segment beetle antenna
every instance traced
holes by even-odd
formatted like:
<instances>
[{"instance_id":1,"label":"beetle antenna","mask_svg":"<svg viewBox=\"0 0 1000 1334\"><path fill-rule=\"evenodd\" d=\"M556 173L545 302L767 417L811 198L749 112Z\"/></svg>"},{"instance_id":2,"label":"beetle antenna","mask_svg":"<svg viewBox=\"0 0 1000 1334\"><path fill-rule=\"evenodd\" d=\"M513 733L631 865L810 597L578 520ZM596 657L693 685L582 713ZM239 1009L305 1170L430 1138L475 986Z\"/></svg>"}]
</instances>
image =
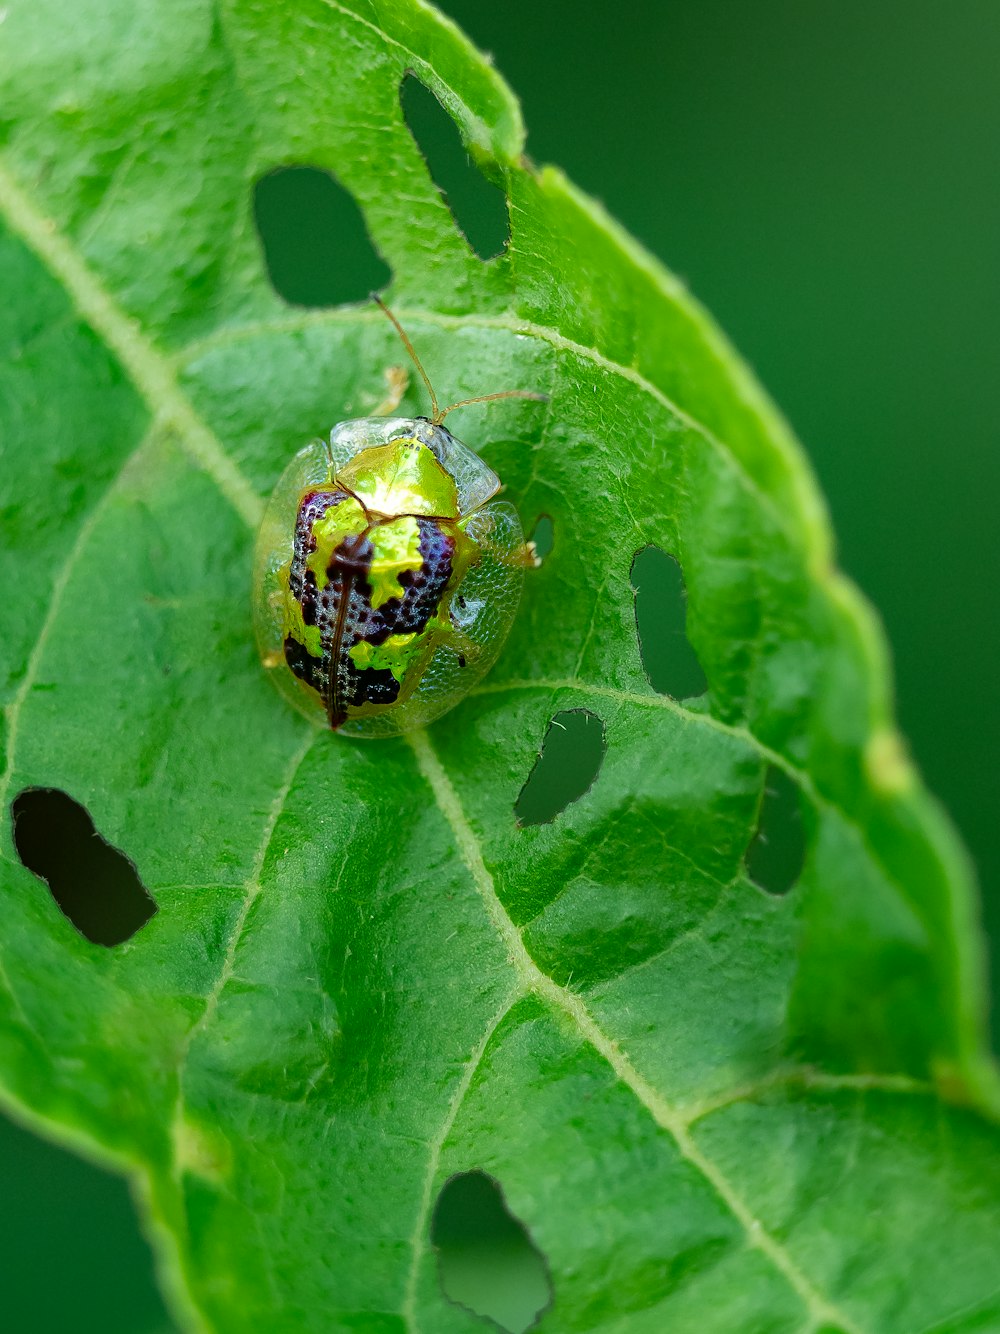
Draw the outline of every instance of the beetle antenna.
<instances>
[{"instance_id":1,"label":"beetle antenna","mask_svg":"<svg viewBox=\"0 0 1000 1334\"><path fill-rule=\"evenodd\" d=\"M450 412L460 407L502 399L515 398L531 400L541 402L549 402L549 395L537 391L519 390L498 392L466 399L452 404L439 412L435 418L435 423L440 424Z\"/></svg>"},{"instance_id":2,"label":"beetle antenna","mask_svg":"<svg viewBox=\"0 0 1000 1334\"><path fill-rule=\"evenodd\" d=\"M503 391L466 399L452 404L442 410L439 405L436 394L428 376L409 338L398 319L387 305L376 293L372 293L371 298L378 306L392 323L422 379L431 400L432 414L431 420L434 425L441 425L448 414L455 409L474 404L509 398L517 398L549 403L549 395L540 392L524 390Z\"/></svg>"},{"instance_id":3,"label":"beetle antenna","mask_svg":"<svg viewBox=\"0 0 1000 1334\"><path fill-rule=\"evenodd\" d=\"M371 298L380 308L393 325L422 379L430 397L432 410L432 422L439 425L445 414L440 413L438 401L433 387L408 336L399 321L393 313L377 294L372 293Z\"/></svg>"}]
</instances>

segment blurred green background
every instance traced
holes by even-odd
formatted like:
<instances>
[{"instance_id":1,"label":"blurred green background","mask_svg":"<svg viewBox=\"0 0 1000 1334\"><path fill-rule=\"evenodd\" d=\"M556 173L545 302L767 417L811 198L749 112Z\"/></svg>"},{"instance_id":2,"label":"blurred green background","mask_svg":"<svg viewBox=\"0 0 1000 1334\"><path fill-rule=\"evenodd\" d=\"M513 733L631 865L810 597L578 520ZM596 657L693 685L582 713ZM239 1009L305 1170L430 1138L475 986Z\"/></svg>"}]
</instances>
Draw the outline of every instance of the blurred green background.
<instances>
[{"instance_id":1,"label":"blurred green background","mask_svg":"<svg viewBox=\"0 0 1000 1334\"><path fill-rule=\"evenodd\" d=\"M720 0L664 0L615 7L589 0L448 1L447 10L495 60L522 99L533 158L560 164L691 285L747 357L801 435L829 498L843 566L881 610L894 651L900 720L922 769L961 829L980 871L987 926L1000 956L1000 867L993 768L1000 744L1000 723L992 692L1000 635L995 608L1000 569L994 510L1000 495L996 391L1000 358L1000 7L992 0L809 3L769 0L746 6ZM157 1334L170 1328L153 1286L151 1264L123 1183L0 1122L0 1159L5 1187L0 1221L7 1327L19 1334Z\"/></svg>"}]
</instances>

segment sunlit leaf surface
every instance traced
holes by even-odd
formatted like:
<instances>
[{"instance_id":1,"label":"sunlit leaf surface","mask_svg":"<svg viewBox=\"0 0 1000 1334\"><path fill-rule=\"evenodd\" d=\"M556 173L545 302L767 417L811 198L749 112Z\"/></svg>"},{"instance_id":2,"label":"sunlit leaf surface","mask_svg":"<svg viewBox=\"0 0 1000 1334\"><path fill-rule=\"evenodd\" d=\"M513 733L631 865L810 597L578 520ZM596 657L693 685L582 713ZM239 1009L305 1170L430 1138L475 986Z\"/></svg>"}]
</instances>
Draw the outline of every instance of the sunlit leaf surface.
<instances>
[{"instance_id":1,"label":"sunlit leaf surface","mask_svg":"<svg viewBox=\"0 0 1000 1334\"><path fill-rule=\"evenodd\" d=\"M207 0L9 0L0 25L0 617L0 688L4 696L0 1071L7 1100L51 1133L125 1164L140 1181L179 1318L219 1331L473 1331L482 1323L443 1294L430 1231L443 1184L458 1173L486 1175L543 1260L553 1297L537 1328L550 1331L982 1332L999 1326L1000 1168L972 893L962 853L911 769L893 729L878 627L834 569L823 508L794 441L719 333L678 284L557 173L526 162L516 103L492 69L445 20L416 0L208 4ZM384 318L360 298L386 267L390 297L445 398L516 387L545 390L552 401L469 409L449 423L500 472L529 532L544 514L550 543L499 664L484 686L429 733L366 746L312 730L272 690L254 655L249 616L250 546L263 499L293 451L343 418L373 411L401 352ZM89 941L18 855L9 810L27 789L63 791L134 866L158 911L120 944ZM286 167L318 168L336 181L320 250L351 306L291 306L254 222L254 185ZM467 242L404 120L399 93L408 74L439 99L483 172L509 198L510 246L486 261ZM702 695L643 663L632 566L649 547L674 558L687 596L671 635ZM596 771L535 820L514 811L555 718L584 713ZM283 198L273 179L256 201L262 228Z\"/></svg>"}]
</instances>

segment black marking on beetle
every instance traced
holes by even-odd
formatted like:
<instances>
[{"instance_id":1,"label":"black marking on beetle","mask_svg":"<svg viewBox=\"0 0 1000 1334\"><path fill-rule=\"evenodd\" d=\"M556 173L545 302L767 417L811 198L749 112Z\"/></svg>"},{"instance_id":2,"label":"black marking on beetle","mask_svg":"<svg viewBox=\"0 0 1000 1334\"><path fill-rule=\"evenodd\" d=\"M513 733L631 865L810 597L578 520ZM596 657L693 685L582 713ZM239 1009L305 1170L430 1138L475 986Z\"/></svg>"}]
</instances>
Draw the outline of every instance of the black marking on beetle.
<instances>
[{"instance_id":1,"label":"black marking on beetle","mask_svg":"<svg viewBox=\"0 0 1000 1334\"><path fill-rule=\"evenodd\" d=\"M303 579L302 594L299 600L302 612L303 621L306 626L312 626L316 624L318 591L314 572L307 568Z\"/></svg>"},{"instance_id":2,"label":"black marking on beetle","mask_svg":"<svg viewBox=\"0 0 1000 1334\"><path fill-rule=\"evenodd\" d=\"M322 694L322 685L320 679L320 672L322 668L322 662L308 653L306 647L293 637L289 636L284 639L284 655L287 664L294 674L318 692Z\"/></svg>"},{"instance_id":3,"label":"black marking on beetle","mask_svg":"<svg viewBox=\"0 0 1000 1334\"><path fill-rule=\"evenodd\" d=\"M351 695L343 700L348 706L356 707L366 703L378 704L390 704L395 702L398 697L400 684L389 669L366 668L354 671L351 682Z\"/></svg>"},{"instance_id":4,"label":"black marking on beetle","mask_svg":"<svg viewBox=\"0 0 1000 1334\"><path fill-rule=\"evenodd\" d=\"M328 510L349 498L344 491L313 491L305 494L300 503L294 531L292 557L289 573L289 587L293 596L303 607L303 615L305 620L306 581L311 576L315 587L315 578L306 566L307 559L316 549L317 544L314 532L315 525L324 517ZM306 620L306 624L315 624L315 620Z\"/></svg>"},{"instance_id":5,"label":"black marking on beetle","mask_svg":"<svg viewBox=\"0 0 1000 1334\"><path fill-rule=\"evenodd\" d=\"M318 627L323 654L317 658L292 636L285 639L285 659L292 672L323 698L331 728L339 728L347 718L347 710L367 704L386 705L396 702L401 686L389 669L357 668L350 651L363 641L377 647L393 635L420 634L435 614L452 575L456 539L450 521L413 515L419 530L420 569L402 571L397 578L403 595L387 599L378 609L372 606L373 587L370 579L374 548L370 535L373 525L343 539L333 554L327 570L328 581L321 591L305 562L317 546L314 528L331 507L349 498L345 490L308 492L302 499L296 521L289 581L290 592L300 605L304 624ZM379 522L390 523L398 520L390 518Z\"/></svg>"}]
</instances>

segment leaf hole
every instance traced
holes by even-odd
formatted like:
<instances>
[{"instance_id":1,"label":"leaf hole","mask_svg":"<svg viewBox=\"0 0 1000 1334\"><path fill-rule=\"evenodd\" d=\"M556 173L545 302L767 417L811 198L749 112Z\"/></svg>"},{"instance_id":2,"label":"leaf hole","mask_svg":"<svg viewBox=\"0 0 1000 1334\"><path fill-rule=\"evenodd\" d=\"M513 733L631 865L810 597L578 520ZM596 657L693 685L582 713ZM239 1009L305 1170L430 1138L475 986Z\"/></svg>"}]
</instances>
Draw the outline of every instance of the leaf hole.
<instances>
[{"instance_id":1,"label":"leaf hole","mask_svg":"<svg viewBox=\"0 0 1000 1334\"><path fill-rule=\"evenodd\" d=\"M473 251L483 260L493 259L504 250L509 240L509 222L506 193L485 176L477 164L473 162L453 118L428 88L414 75L408 73L401 86L400 95L403 114L408 127L427 164L432 179Z\"/></svg>"},{"instance_id":2,"label":"leaf hole","mask_svg":"<svg viewBox=\"0 0 1000 1334\"><path fill-rule=\"evenodd\" d=\"M551 822L570 805L588 792L598 776L606 750L604 721L588 710L577 709L558 712L550 721L537 760L515 803L515 815L520 826L538 825Z\"/></svg>"},{"instance_id":3,"label":"leaf hole","mask_svg":"<svg viewBox=\"0 0 1000 1334\"><path fill-rule=\"evenodd\" d=\"M356 200L329 172L308 166L290 166L277 169L259 179L254 186L254 214L271 283L285 301L301 307L322 307L367 300L371 292L386 286L392 273L374 247Z\"/></svg>"},{"instance_id":4,"label":"leaf hole","mask_svg":"<svg viewBox=\"0 0 1000 1334\"><path fill-rule=\"evenodd\" d=\"M552 518L547 514L542 514L538 518L531 534L530 539L534 546L536 556L540 564L544 561L552 551L554 544L554 524Z\"/></svg>"},{"instance_id":5,"label":"leaf hole","mask_svg":"<svg viewBox=\"0 0 1000 1334\"><path fill-rule=\"evenodd\" d=\"M629 576L635 592L635 612L641 660L650 685L656 692L680 700L703 694L707 687L706 679L694 649L686 635L687 599L681 567L675 558L657 546L650 545L635 554Z\"/></svg>"},{"instance_id":6,"label":"leaf hole","mask_svg":"<svg viewBox=\"0 0 1000 1334\"><path fill-rule=\"evenodd\" d=\"M806 842L798 785L781 769L771 764L766 771L764 790L755 834L749 845L745 860L749 876L759 888L772 895L784 895L792 888L800 876L805 858Z\"/></svg>"},{"instance_id":7,"label":"leaf hole","mask_svg":"<svg viewBox=\"0 0 1000 1334\"><path fill-rule=\"evenodd\" d=\"M80 933L90 942L111 947L129 940L158 910L129 859L119 850L107 843L96 831L89 812L65 792L57 789L27 788L17 795L12 804L14 846L23 865L47 884L58 907Z\"/></svg>"},{"instance_id":8,"label":"leaf hole","mask_svg":"<svg viewBox=\"0 0 1000 1334\"><path fill-rule=\"evenodd\" d=\"M446 1182L437 1200L431 1223L431 1241L437 1252L442 1293L451 1302L513 1334L523 1334L533 1326L552 1301L552 1287L545 1261L522 1223L510 1213L497 1182L480 1170L455 1176Z\"/></svg>"}]
</instances>

